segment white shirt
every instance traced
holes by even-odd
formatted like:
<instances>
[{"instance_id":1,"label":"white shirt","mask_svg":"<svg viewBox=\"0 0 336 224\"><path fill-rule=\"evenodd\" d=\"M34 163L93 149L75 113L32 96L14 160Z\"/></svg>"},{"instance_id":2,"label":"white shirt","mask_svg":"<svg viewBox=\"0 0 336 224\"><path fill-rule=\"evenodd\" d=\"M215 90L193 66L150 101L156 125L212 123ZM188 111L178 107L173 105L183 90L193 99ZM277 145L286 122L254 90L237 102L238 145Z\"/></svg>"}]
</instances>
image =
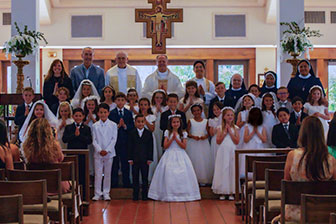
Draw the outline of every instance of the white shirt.
<instances>
[{"instance_id":1,"label":"white shirt","mask_svg":"<svg viewBox=\"0 0 336 224\"><path fill-rule=\"evenodd\" d=\"M221 97L217 95L218 99L220 102L225 100L225 94L223 98L221 98Z\"/></svg>"},{"instance_id":2,"label":"white shirt","mask_svg":"<svg viewBox=\"0 0 336 224\"><path fill-rule=\"evenodd\" d=\"M301 110L298 112L297 113L294 109L295 117L297 118L301 116L302 112Z\"/></svg>"},{"instance_id":3,"label":"white shirt","mask_svg":"<svg viewBox=\"0 0 336 224\"><path fill-rule=\"evenodd\" d=\"M117 111L118 111L118 115L120 115L120 110L122 112L122 116L124 116L124 107L122 108L116 107Z\"/></svg>"},{"instance_id":4,"label":"white shirt","mask_svg":"<svg viewBox=\"0 0 336 224\"><path fill-rule=\"evenodd\" d=\"M142 138L142 136L144 129L145 128L139 129L137 127L137 130L140 138L141 136Z\"/></svg>"},{"instance_id":5,"label":"white shirt","mask_svg":"<svg viewBox=\"0 0 336 224\"><path fill-rule=\"evenodd\" d=\"M29 106L29 109L31 109L33 104L33 102L29 103L31 104L26 104L25 102L25 107Z\"/></svg>"},{"instance_id":6,"label":"white shirt","mask_svg":"<svg viewBox=\"0 0 336 224\"><path fill-rule=\"evenodd\" d=\"M168 70L164 71L166 72L162 72L158 71L158 74L161 79L166 79L168 75Z\"/></svg>"},{"instance_id":7,"label":"white shirt","mask_svg":"<svg viewBox=\"0 0 336 224\"><path fill-rule=\"evenodd\" d=\"M215 90L215 86L212 81L209 80L209 91L207 88L206 81L204 77L200 79L196 78L192 79L195 81L196 81L198 86L202 86L205 92L205 96L204 94L205 100L205 104L208 105L210 104L211 98L212 100L215 96L216 95ZM202 97L204 96L202 95L201 95Z\"/></svg>"},{"instance_id":8,"label":"white shirt","mask_svg":"<svg viewBox=\"0 0 336 224\"><path fill-rule=\"evenodd\" d=\"M115 146L117 139L118 131L117 124L110 120L108 119L104 122L100 120L98 122L94 123L92 127L93 145L95 149L95 154L93 155L97 158L103 158L100 154L101 151L104 150L108 153L107 154L104 158L111 158L115 156L116 155L115 150Z\"/></svg>"},{"instance_id":9,"label":"white shirt","mask_svg":"<svg viewBox=\"0 0 336 224\"><path fill-rule=\"evenodd\" d=\"M120 67L117 68L118 72L118 76L119 90L120 92L127 93L127 76L126 71L127 73L127 67L125 68L118 68Z\"/></svg>"}]
</instances>

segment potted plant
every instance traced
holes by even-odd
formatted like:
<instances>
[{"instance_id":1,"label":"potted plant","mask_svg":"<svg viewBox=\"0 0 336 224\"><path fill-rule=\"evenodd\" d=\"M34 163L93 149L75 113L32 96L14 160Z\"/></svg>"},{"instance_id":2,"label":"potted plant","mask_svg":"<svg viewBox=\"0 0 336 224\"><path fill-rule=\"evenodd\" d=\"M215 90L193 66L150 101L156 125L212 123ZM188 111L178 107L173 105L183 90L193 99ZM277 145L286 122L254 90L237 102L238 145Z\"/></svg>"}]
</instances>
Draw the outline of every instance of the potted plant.
<instances>
[{"instance_id":1,"label":"potted plant","mask_svg":"<svg viewBox=\"0 0 336 224\"><path fill-rule=\"evenodd\" d=\"M39 41L43 40L46 45L48 43L45 38L43 33L33 30L34 31L28 30L26 24L22 32L15 21L15 27L18 33L18 34L11 37L10 40L6 41L4 44L3 52L5 52L7 57L9 53L16 56L19 59L12 62L18 67L17 78L17 86L16 93L21 93L23 88L23 82L24 78L23 71L23 66L24 66L30 63L26 60L22 60L22 58L33 53L35 51L39 49Z\"/></svg>"}]
</instances>

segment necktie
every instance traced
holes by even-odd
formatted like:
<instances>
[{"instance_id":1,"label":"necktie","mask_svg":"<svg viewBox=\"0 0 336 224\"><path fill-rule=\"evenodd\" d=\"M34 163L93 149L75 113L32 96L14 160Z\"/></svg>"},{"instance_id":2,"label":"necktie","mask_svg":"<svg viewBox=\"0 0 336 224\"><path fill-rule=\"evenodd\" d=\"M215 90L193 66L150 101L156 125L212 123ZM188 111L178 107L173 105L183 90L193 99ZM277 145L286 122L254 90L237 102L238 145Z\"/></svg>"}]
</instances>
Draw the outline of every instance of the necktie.
<instances>
[{"instance_id":1,"label":"necktie","mask_svg":"<svg viewBox=\"0 0 336 224\"><path fill-rule=\"evenodd\" d=\"M80 124L76 123L76 127L80 127Z\"/></svg>"},{"instance_id":2,"label":"necktie","mask_svg":"<svg viewBox=\"0 0 336 224\"><path fill-rule=\"evenodd\" d=\"M221 99L220 102L224 104L224 99Z\"/></svg>"},{"instance_id":3,"label":"necktie","mask_svg":"<svg viewBox=\"0 0 336 224\"><path fill-rule=\"evenodd\" d=\"M123 115L122 110L119 110L119 114L122 118Z\"/></svg>"},{"instance_id":4,"label":"necktie","mask_svg":"<svg viewBox=\"0 0 336 224\"><path fill-rule=\"evenodd\" d=\"M290 140L290 138L289 129L288 131L289 127L288 124L284 124L284 128L287 135Z\"/></svg>"}]
</instances>

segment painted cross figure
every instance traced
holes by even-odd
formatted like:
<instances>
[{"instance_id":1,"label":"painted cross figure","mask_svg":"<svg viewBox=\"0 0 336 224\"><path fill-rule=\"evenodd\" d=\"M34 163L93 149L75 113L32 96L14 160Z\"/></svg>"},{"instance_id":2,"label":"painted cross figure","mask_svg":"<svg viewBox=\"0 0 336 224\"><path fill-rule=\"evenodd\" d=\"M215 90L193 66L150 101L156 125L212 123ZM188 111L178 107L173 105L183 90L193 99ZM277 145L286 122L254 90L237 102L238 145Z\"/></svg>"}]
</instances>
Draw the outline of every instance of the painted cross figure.
<instances>
[{"instance_id":1,"label":"painted cross figure","mask_svg":"<svg viewBox=\"0 0 336 224\"><path fill-rule=\"evenodd\" d=\"M171 38L171 22L182 22L183 20L182 9L167 9L165 4L171 1L169 0L162 0L158 1L152 0L148 0L148 2L153 4L152 9L135 9L136 17L136 22L147 22L147 37L152 39L152 54L159 53L166 53L166 38Z\"/></svg>"}]
</instances>

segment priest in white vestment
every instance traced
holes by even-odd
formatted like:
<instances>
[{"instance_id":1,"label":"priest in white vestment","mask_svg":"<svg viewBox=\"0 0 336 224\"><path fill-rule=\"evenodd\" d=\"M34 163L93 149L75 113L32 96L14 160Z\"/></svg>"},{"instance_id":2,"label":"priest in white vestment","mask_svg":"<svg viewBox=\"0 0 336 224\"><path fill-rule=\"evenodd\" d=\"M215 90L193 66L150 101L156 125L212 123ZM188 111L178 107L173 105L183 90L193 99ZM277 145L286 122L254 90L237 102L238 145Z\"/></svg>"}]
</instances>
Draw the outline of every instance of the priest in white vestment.
<instances>
[{"instance_id":1,"label":"priest in white vestment","mask_svg":"<svg viewBox=\"0 0 336 224\"><path fill-rule=\"evenodd\" d=\"M158 55L156 59L156 63L158 68L151 74L146 78L143 89L142 90L142 97L147 97L145 98L151 99L153 91L157 90L158 89L162 89L164 90L168 93L166 94L175 93L181 98L184 96L184 92L185 92L183 87L178 76L171 72L168 68L168 57L165 55Z\"/></svg>"},{"instance_id":2,"label":"priest in white vestment","mask_svg":"<svg viewBox=\"0 0 336 224\"><path fill-rule=\"evenodd\" d=\"M192 79L193 81L197 82L198 88L201 98L203 98L205 105L209 105L212 98L213 99L216 95L215 90L215 86L213 82L205 78L205 65L203 61L195 61L193 65L194 72L196 75L196 77Z\"/></svg>"},{"instance_id":3,"label":"priest in white vestment","mask_svg":"<svg viewBox=\"0 0 336 224\"><path fill-rule=\"evenodd\" d=\"M105 80L106 80L104 84L112 86L116 92L122 92L127 95L127 90L130 88L135 88L139 96L140 97L142 89L142 85L140 77L137 70L133 67L127 64L128 60L128 57L126 53L121 51L116 54L116 58L115 58L117 65L116 65L109 69L106 73Z\"/></svg>"}]
</instances>

